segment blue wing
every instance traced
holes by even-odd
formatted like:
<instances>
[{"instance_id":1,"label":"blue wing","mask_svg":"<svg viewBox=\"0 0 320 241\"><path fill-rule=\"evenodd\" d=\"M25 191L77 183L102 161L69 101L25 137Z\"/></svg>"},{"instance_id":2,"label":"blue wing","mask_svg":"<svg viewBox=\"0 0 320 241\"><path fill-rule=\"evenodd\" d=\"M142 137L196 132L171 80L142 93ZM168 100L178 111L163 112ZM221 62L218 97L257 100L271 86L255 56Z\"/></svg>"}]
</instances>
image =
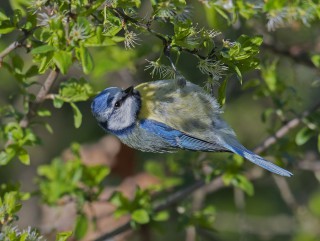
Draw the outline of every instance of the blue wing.
<instances>
[{"instance_id":1,"label":"blue wing","mask_svg":"<svg viewBox=\"0 0 320 241\"><path fill-rule=\"evenodd\" d=\"M220 133L219 138L219 144L205 141L194 137L182 132L172 128L162 123L156 121L150 120L140 120L140 126L147 131L160 137L168 143L174 148L178 148L196 151L229 151L239 155L245 158L255 164L261 167L279 175L291 177L292 173L266 160L254 153L250 151L243 146L237 141L235 137L224 133Z\"/></svg>"},{"instance_id":2,"label":"blue wing","mask_svg":"<svg viewBox=\"0 0 320 241\"><path fill-rule=\"evenodd\" d=\"M146 130L151 133L156 135L160 137L170 144L174 148L178 148L196 151L228 151L227 149L223 148L216 144L199 139L186 134L182 132L172 128L162 123L152 120L145 120L140 120L140 127Z\"/></svg>"}]
</instances>

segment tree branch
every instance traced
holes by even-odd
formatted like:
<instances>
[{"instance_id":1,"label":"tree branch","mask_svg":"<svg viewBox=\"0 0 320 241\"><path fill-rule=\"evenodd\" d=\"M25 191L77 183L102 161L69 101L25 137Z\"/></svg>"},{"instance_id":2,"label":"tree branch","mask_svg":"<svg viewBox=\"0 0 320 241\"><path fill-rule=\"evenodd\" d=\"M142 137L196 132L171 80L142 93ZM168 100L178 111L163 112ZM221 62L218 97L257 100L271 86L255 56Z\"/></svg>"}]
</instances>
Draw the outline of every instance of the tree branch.
<instances>
[{"instance_id":1,"label":"tree branch","mask_svg":"<svg viewBox=\"0 0 320 241\"><path fill-rule=\"evenodd\" d=\"M33 29L29 31L24 31L24 34L20 39L13 42L6 48L0 53L0 68L2 67L2 63L4 58L11 52L17 48L22 46L23 42L29 37L29 35L33 33L36 28Z\"/></svg>"},{"instance_id":2,"label":"tree branch","mask_svg":"<svg viewBox=\"0 0 320 241\"><path fill-rule=\"evenodd\" d=\"M302 64L311 68L316 68L316 67L311 60L308 53L303 52L305 53L294 54L287 50L280 49L270 44L264 43L263 42L262 47L271 51L274 53L278 54L291 59L300 64Z\"/></svg>"},{"instance_id":3,"label":"tree branch","mask_svg":"<svg viewBox=\"0 0 320 241\"><path fill-rule=\"evenodd\" d=\"M167 49L170 45L170 47L179 49L179 51L183 51L193 55L199 58L200 59L205 59L208 57L204 56L203 56L199 53L199 49L195 49L191 50L187 48L177 45L171 45L172 40L170 36L166 35L163 34L153 30L151 27L152 21L150 20L146 23L141 22L136 20L137 19L132 18L124 13L123 10L115 8L108 8L119 17L125 21L123 22L130 22L138 27L143 29L156 37L162 41L165 49ZM169 58L171 65L175 66L172 61Z\"/></svg>"},{"instance_id":4,"label":"tree branch","mask_svg":"<svg viewBox=\"0 0 320 241\"><path fill-rule=\"evenodd\" d=\"M38 93L34 102L30 105L28 113L26 114L20 122L20 126L24 128L28 126L30 119L34 116L37 109L41 103L45 100L48 93L59 74L59 70L57 69L53 69L55 70L51 70L48 76L41 87Z\"/></svg>"},{"instance_id":5,"label":"tree branch","mask_svg":"<svg viewBox=\"0 0 320 241\"><path fill-rule=\"evenodd\" d=\"M290 188L286 179L282 177L276 176L274 174L273 178L278 188L282 198L287 205L294 211L299 207L299 205L294 196Z\"/></svg>"},{"instance_id":6,"label":"tree branch","mask_svg":"<svg viewBox=\"0 0 320 241\"><path fill-rule=\"evenodd\" d=\"M313 107L308 110L304 111L301 115L291 120L283 126L273 135L264 140L261 144L254 149L254 152L259 153L257 154L261 153L267 149L272 145L279 139L283 137L292 129L298 126L302 121L302 120L308 116L313 112L317 110L320 106L320 101L313 106Z\"/></svg>"},{"instance_id":7,"label":"tree branch","mask_svg":"<svg viewBox=\"0 0 320 241\"><path fill-rule=\"evenodd\" d=\"M0 68L2 67L2 63L4 58L5 57L11 52L17 48L21 46L21 42L17 41L15 41L12 43L5 49L0 53Z\"/></svg>"},{"instance_id":8,"label":"tree branch","mask_svg":"<svg viewBox=\"0 0 320 241\"><path fill-rule=\"evenodd\" d=\"M38 93L34 102L30 104L29 109L28 111L20 121L19 124L22 128L26 128L29 124L30 119L34 116L39 105L45 100L48 93L59 74L59 69L54 69L56 70L51 70L48 76L44 82ZM11 140L9 140L4 144L5 148L12 144Z\"/></svg>"},{"instance_id":9,"label":"tree branch","mask_svg":"<svg viewBox=\"0 0 320 241\"><path fill-rule=\"evenodd\" d=\"M173 205L184 199L196 190L203 186L205 184L203 180L200 180L182 190L177 191L177 192L170 195L165 201L160 203L156 205L153 209L154 212L158 212L164 210ZM95 241L104 241L109 239L119 234L131 229L130 221L129 221L124 224L120 226L112 231L101 236L94 240Z\"/></svg>"},{"instance_id":10,"label":"tree branch","mask_svg":"<svg viewBox=\"0 0 320 241\"><path fill-rule=\"evenodd\" d=\"M312 160L302 160L304 161L299 161L298 164L298 168L302 170L306 170L316 172L320 172L320 160L310 161Z\"/></svg>"}]
</instances>

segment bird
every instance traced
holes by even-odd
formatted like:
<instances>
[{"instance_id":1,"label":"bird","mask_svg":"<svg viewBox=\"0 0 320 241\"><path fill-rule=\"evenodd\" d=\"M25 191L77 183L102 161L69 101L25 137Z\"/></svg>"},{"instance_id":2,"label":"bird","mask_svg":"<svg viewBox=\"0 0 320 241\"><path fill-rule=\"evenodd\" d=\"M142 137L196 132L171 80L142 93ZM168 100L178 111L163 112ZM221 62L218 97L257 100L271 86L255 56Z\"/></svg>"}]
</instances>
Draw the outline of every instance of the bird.
<instances>
[{"instance_id":1,"label":"bird","mask_svg":"<svg viewBox=\"0 0 320 241\"><path fill-rule=\"evenodd\" d=\"M91 111L100 126L106 131L116 136L125 144L135 149L145 152L154 152L158 153L173 152L182 149L191 151L214 152L229 152L237 154L243 157L253 163L269 171L279 175L289 177L294 174L268 161L244 147L237 139L235 133L221 117L222 110L216 99L199 86L186 80L184 87L179 87L175 81L169 79L142 83L135 87L131 86L125 89L114 87L109 87L100 92L93 100L91 104Z\"/></svg>"}]
</instances>

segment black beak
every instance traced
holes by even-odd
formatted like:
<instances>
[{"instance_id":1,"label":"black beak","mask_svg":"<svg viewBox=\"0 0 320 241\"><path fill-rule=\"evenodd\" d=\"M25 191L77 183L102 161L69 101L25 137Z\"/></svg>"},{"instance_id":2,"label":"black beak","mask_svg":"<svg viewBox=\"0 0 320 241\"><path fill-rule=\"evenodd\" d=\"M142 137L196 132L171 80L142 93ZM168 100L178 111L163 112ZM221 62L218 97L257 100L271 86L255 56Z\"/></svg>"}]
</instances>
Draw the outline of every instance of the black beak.
<instances>
[{"instance_id":1,"label":"black beak","mask_svg":"<svg viewBox=\"0 0 320 241\"><path fill-rule=\"evenodd\" d=\"M135 86L131 86L126 89L122 91L124 92L124 93L128 95L131 95L133 93L134 87Z\"/></svg>"}]
</instances>

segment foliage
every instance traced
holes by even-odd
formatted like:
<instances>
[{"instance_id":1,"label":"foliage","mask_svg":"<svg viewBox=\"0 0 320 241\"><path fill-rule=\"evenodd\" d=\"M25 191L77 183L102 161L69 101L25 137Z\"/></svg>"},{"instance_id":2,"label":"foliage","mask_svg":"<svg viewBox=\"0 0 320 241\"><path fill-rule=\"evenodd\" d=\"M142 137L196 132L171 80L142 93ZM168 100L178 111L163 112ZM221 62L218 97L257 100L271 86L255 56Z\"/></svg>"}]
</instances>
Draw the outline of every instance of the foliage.
<instances>
[{"instance_id":1,"label":"foliage","mask_svg":"<svg viewBox=\"0 0 320 241\"><path fill-rule=\"evenodd\" d=\"M39 232L32 228L21 230L15 224L23 202L32 195L39 196L43 205L58 206L64 200L70 200L76 203L77 215L73 232L75 238L79 240L85 237L92 221L84 211L85 205L100 201L105 179L109 179L110 168L101 165L93 166L84 164L81 158L79 144L71 144L72 157L67 160L57 157L48 164L33 163L32 147L41 145L43 138L38 133L39 126L44 126L48 132L54 135L58 131L51 126L49 120L62 113L65 104L72 109L75 128L82 132L81 125L87 119L81 106L98 92L97 84L93 79L104 79L106 74L129 69L135 75L142 68L154 78L171 78L184 79L188 76L193 76L191 80L205 87L212 94L216 93L220 105L227 103L228 89L239 83L242 89L268 105L260 116L270 136L278 137L276 148L267 143L259 152L263 151L274 159L278 165L293 164L298 168L297 159L304 159L301 147L314 153L314 148L305 144L315 143L320 153L320 123L319 102L315 108L298 115L306 98L294 81L287 81L280 61L284 55L293 66L304 64L318 72L320 64L320 54L312 53L306 56L297 56L276 46L276 38L273 31L280 33L290 28L305 29L319 25L320 5L318 0L296 1L259 1L229 0L207 1L163 0L157 1L123 0L10 0L11 9L0 9L0 72L14 80L12 93L5 92L5 98L1 98L0 117L0 168L16 164L16 158L24 165L37 165L37 190L33 192L21 192L19 185L0 184L0 240L44 240ZM165 161L149 160L145 162L145 171L156 177L159 183L146 189L136 187L133 199L118 190L107 201L116 208L115 217L130 215L129 227L138 228L146 224L156 228L163 222L169 222L173 218L183 230L192 227L212 233L215 229L215 216L219 209L214 205L205 203L203 208L196 210L185 197L190 193L181 191L193 182L202 184L202 179L209 185L213 183L215 188L230 187L254 197L254 180L262 176L246 171L241 157L221 158L214 163L207 164L212 154L185 153L164 156ZM297 204L288 203L301 226L291 235L297 240L302 240L307 229L303 224L305 219L313 220L319 217L319 190L315 191L308 201L306 215L302 217ZM73 235L71 231L56 234L56 241L64 241ZM199 25L195 20L193 7L200 11L205 19ZM304 88L319 88L319 79L318 75L311 84L305 83ZM302 77L287 67L286 72L293 72L290 80ZM167 208L179 202L173 216ZM287 137L284 136L301 122L299 128ZM69 130L72 124L65 119L64 128ZM314 229L311 238L320 236ZM56 110L43 103L48 101ZM267 53L268 49L274 52L270 57ZM177 192L171 200L170 192ZM9 39L16 39L11 45ZM145 60L141 68L141 60ZM148 8L148 14L143 13ZM241 31L236 31L238 25Z\"/></svg>"}]
</instances>

